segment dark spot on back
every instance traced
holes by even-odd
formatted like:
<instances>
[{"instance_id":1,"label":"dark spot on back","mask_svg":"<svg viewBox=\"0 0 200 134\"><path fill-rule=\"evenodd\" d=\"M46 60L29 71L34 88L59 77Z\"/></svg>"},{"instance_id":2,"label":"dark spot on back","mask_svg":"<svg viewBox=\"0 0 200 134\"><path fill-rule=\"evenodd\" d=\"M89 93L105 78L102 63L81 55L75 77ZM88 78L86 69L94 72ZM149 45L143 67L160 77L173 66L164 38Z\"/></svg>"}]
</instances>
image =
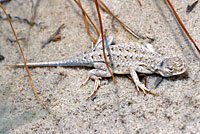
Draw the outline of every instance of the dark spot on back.
<instances>
[{"instance_id":1,"label":"dark spot on back","mask_svg":"<svg viewBox=\"0 0 200 134\"><path fill-rule=\"evenodd\" d=\"M130 58L133 59L133 55L131 55Z\"/></svg>"},{"instance_id":2,"label":"dark spot on back","mask_svg":"<svg viewBox=\"0 0 200 134\"><path fill-rule=\"evenodd\" d=\"M4 60L4 56L2 55L0 55L0 61L3 60Z\"/></svg>"}]
</instances>

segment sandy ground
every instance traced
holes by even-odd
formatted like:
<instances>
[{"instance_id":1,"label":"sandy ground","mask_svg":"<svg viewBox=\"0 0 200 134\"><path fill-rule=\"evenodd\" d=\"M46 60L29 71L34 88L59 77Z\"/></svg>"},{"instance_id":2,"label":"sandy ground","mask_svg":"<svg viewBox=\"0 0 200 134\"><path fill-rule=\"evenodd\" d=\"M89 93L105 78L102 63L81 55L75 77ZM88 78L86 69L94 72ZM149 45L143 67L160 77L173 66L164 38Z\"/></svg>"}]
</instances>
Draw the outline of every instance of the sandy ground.
<instances>
[{"instance_id":1,"label":"sandy ground","mask_svg":"<svg viewBox=\"0 0 200 134\"><path fill-rule=\"evenodd\" d=\"M88 68L35 68L30 70L35 87L43 100L51 112L50 116L34 95L27 76L26 70L21 68L12 68L3 66L4 64L19 63L23 62L20 52L16 43L11 43L5 39L11 36L13 39L13 34L7 21L0 20L0 53L6 58L0 65L0 134L23 134L28 133L41 134L69 133L73 134L82 133L102 133L129 134L138 133L142 134L147 133L174 134L187 133L200 133L200 60L199 55L178 26L171 12L163 0L155 0L151 1L141 0L142 8L138 5L137 0L103 0L108 7L123 21L138 33L155 38L153 45L159 53L165 56L180 56L186 61L188 68L187 73L179 76L164 79L162 83L155 89L151 89L157 76L153 75L148 77L147 87L161 96L156 97L151 95L144 96L142 92L138 93L133 83L125 76L116 76L118 83L115 85L112 79L108 79L108 84L102 85L94 100L85 101L92 91L94 82L89 80L88 84L80 88L81 84L87 77ZM27 41L20 41L22 45L27 61L31 62L36 61L48 61L64 59L90 49L91 41L86 31L80 9L74 4L73 0L42 0L37 10L36 22L45 22L39 27L35 26L31 27L25 23L13 22L18 37L25 37ZM190 14L186 14L186 6L195 0L183 1L173 0L173 4L189 32L198 45L200 42L199 36L200 34L200 8L199 3ZM106 13L102 12L103 25L109 35L114 35L116 43L132 41L139 41L125 31L114 20L112 27L112 17ZM27 0L15 0L5 5L6 11L12 15L30 19L31 15L31 2ZM42 44L62 23L66 26L61 31L62 40L48 44L45 48L41 49ZM94 2L84 0L82 4L97 26L99 26Z\"/></svg>"}]
</instances>

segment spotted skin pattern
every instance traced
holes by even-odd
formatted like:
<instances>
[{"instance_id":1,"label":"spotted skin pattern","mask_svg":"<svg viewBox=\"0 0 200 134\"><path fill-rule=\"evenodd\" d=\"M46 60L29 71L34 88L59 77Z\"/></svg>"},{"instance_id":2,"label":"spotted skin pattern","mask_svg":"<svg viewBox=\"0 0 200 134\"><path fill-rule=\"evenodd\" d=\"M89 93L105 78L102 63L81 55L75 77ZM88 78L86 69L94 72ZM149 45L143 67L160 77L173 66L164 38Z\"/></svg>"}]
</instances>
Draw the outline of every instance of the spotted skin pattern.
<instances>
[{"instance_id":1,"label":"spotted skin pattern","mask_svg":"<svg viewBox=\"0 0 200 134\"><path fill-rule=\"evenodd\" d=\"M105 38L105 47L105 51L107 56L107 60L113 73L116 74L130 74L136 86L137 90L141 89L145 93L151 91L146 88L144 84L140 82L137 73L151 74L155 73L160 75L164 77L168 77L181 74L185 72L187 68L185 62L181 58L177 57L164 57L160 54L156 52L151 44L144 45L140 43L134 42L124 43L112 45L113 39L112 35ZM80 54L71 58L62 60L60 61L46 62L26 63L30 67L40 67L44 66L48 67L53 66L83 66L92 67L95 69L90 70L88 79L83 83L86 84L87 80L91 79L95 80L95 84L93 93L89 96L91 96L96 93L98 88L100 85L100 79L103 77L112 77L108 70L104 60L102 48L102 41L100 37L97 43L92 50L87 51ZM24 64L17 64L16 67L24 66Z\"/></svg>"}]
</instances>

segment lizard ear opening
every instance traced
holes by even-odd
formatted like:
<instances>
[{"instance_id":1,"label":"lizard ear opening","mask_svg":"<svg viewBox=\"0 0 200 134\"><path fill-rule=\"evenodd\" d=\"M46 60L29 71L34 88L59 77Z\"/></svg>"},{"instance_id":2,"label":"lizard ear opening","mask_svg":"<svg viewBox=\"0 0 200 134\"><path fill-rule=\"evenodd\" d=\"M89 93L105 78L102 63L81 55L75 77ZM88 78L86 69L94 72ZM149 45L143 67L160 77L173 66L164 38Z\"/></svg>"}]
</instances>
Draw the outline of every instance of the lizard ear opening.
<instances>
[{"instance_id":1,"label":"lizard ear opening","mask_svg":"<svg viewBox=\"0 0 200 134\"><path fill-rule=\"evenodd\" d=\"M158 65L158 68L156 69L156 73L159 74L164 77L168 77L169 73L168 75L168 71L166 71L165 67L166 69L165 65L166 67L166 60L169 58L165 58L165 59L161 61Z\"/></svg>"}]
</instances>

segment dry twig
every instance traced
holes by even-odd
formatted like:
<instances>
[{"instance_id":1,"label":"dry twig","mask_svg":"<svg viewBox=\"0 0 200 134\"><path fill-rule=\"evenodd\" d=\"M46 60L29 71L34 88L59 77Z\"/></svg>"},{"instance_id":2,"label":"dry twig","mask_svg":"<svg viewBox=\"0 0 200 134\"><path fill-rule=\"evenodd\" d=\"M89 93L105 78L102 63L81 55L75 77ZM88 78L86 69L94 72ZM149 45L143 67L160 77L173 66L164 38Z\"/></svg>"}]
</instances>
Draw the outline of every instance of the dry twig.
<instances>
[{"instance_id":1,"label":"dry twig","mask_svg":"<svg viewBox=\"0 0 200 134\"><path fill-rule=\"evenodd\" d=\"M15 37L21 53L23 58L26 70L28 74L29 80L35 95L36 95L36 96L40 101L49 114L50 114L50 112L47 107L44 103L43 101L38 95L33 85L32 79L27 65L24 54L23 55L23 51L19 42L16 34L13 27L10 19L3 6L2 5L1 3L0 6L4 12L7 17L8 20L12 30Z\"/></svg>"},{"instance_id":2,"label":"dry twig","mask_svg":"<svg viewBox=\"0 0 200 134\"><path fill-rule=\"evenodd\" d=\"M63 28L64 24L63 24L55 31L57 32L55 32L43 43L42 48L43 48L49 43L52 41L54 41L54 37L55 38L58 33L59 35L60 30Z\"/></svg>"},{"instance_id":3,"label":"dry twig","mask_svg":"<svg viewBox=\"0 0 200 134\"><path fill-rule=\"evenodd\" d=\"M174 14L180 25L187 36L192 42L199 53L200 55L200 50L197 45L192 38L187 30L179 17L174 8L169 0L167 0L167 2Z\"/></svg>"},{"instance_id":4,"label":"dry twig","mask_svg":"<svg viewBox=\"0 0 200 134\"><path fill-rule=\"evenodd\" d=\"M97 0L95 0L96 7L99 19L101 33L102 37L101 35L102 39L102 43L103 51L104 58L107 68L111 75L114 82L117 82L108 64L105 51L104 40L103 26L102 23L101 16L98 4Z\"/></svg>"}]
</instances>

